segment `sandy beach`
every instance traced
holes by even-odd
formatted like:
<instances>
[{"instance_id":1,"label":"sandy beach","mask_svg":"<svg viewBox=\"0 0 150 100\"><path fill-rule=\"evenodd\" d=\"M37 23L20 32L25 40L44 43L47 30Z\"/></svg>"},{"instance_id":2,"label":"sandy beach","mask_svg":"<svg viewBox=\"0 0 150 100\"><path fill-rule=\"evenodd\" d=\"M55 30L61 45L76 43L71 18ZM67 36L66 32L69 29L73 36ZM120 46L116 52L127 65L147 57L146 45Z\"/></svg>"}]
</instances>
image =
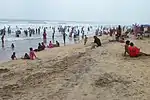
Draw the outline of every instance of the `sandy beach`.
<instances>
[{"instance_id":1,"label":"sandy beach","mask_svg":"<svg viewBox=\"0 0 150 100\"><path fill-rule=\"evenodd\" d=\"M0 64L0 100L150 100L150 84L149 80L150 72L150 57L146 57L130 58L129 56L125 57L122 55L124 51L124 44L120 43L114 43L116 42L108 43L108 36L102 36L100 38L102 42L103 46L95 49L90 50L90 44L93 40L91 37L88 41L88 45L84 46L82 40L80 43L52 49L47 49L44 51L37 53L37 56L41 59L32 61L19 60L6 62ZM143 40L132 40L138 48L139 46L143 52L150 53L150 39L145 39Z\"/></svg>"}]
</instances>

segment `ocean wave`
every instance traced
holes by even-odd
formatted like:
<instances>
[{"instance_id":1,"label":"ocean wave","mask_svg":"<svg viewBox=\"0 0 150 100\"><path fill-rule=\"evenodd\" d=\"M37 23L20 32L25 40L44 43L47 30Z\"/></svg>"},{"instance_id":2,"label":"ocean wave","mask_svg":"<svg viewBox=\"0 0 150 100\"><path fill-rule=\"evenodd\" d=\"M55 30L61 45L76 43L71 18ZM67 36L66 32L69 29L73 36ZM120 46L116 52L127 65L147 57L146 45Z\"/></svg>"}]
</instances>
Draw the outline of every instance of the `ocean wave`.
<instances>
[{"instance_id":1,"label":"ocean wave","mask_svg":"<svg viewBox=\"0 0 150 100\"><path fill-rule=\"evenodd\" d=\"M5 41L18 41L25 40L29 40L42 39L42 37L30 37L26 38L25 36L25 38L21 37L20 38L12 37L8 37L10 38L6 38Z\"/></svg>"}]
</instances>

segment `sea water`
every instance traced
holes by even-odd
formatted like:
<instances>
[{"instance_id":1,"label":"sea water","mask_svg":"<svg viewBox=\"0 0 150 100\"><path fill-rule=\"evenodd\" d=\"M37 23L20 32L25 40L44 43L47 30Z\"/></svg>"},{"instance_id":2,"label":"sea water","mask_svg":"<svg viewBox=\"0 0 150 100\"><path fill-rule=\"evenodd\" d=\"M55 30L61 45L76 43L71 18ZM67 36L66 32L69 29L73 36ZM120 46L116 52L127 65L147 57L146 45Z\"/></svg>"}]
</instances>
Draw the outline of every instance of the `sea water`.
<instances>
[{"instance_id":1,"label":"sea water","mask_svg":"<svg viewBox=\"0 0 150 100\"><path fill-rule=\"evenodd\" d=\"M5 46L6 47L2 48L1 39L0 42L0 62L9 60L12 58L10 58L13 52L16 52L17 57L20 57L24 55L24 53L28 52L30 47L34 48L35 50L38 46L38 43L41 43L43 40L43 31L42 29L40 34L31 35L33 36L31 37L26 37L23 31L29 28L29 27L31 28L46 27L48 28L47 31L47 43L49 43L50 39L52 42L52 29L50 29L50 27L55 27L56 30L55 35L54 42L53 42L54 44L56 40L60 42L60 44L63 44L63 41L62 34L56 29L60 26L78 26L81 31L81 27L84 26L85 34L85 35L89 36L93 36L95 33L95 31L98 26L98 24L89 23L85 23L67 22L60 22L42 21L26 21L28 20L23 21L19 20L19 21L10 20L6 20L4 21L0 21L0 29L4 28L5 25L6 29L7 32L7 29L10 25L12 33L10 34L6 33L5 40ZM75 40L70 38L69 39L69 34L70 33L66 32L67 36L66 37L66 44L71 44L75 43ZM21 28L21 33L20 37L15 37L15 31ZM87 31L87 27L88 27L91 26L93 27L91 31L89 32ZM15 48L13 51L11 48L11 44L14 43L15 47ZM82 34L80 32L80 38L79 38L81 41L81 36Z\"/></svg>"}]
</instances>

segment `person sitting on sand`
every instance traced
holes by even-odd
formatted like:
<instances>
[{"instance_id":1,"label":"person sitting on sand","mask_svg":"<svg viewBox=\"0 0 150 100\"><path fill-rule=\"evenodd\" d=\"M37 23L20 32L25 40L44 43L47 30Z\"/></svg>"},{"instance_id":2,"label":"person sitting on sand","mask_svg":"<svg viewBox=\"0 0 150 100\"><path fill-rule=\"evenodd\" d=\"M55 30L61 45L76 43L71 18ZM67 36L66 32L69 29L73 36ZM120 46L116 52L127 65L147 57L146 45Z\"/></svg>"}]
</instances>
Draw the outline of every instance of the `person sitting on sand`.
<instances>
[{"instance_id":1,"label":"person sitting on sand","mask_svg":"<svg viewBox=\"0 0 150 100\"><path fill-rule=\"evenodd\" d=\"M49 46L46 47L50 48L53 48L53 45L51 41L49 42Z\"/></svg>"},{"instance_id":2,"label":"person sitting on sand","mask_svg":"<svg viewBox=\"0 0 150 100\"><path fill-rule=\"evenodd\" d=\"M16 55L16 53L14 51L11 57L12 60L17 60Z\"/></svg>"},{"instance_id":3,"label":"person sitting on sand","mask_svg":"<svg viewBox=\"0 0 150 100\"><path fill-rule=\"evenodd\" d=\"M36 57L37 58L33 50L33 48L30 48L30 53L29 53L31 61L32 59L33 61Z\"/></svg>"},{"instance_id":4,"label":"person sitting on sand","mask_svg":"<svg viewBox=\"0 0 150 100\"><path fill-rule=\"evenodd\" d=\"M94 43L98 44L97 45L97 47L101 46L101 42L99 38L96 36L94 36Z\"/></svg>"},{"instance_id":5,"label":"person sitting on sand","mask_svg":"<svg viewBox=\"0 0 150 100\"><path fill-rule=\"evenodd\" d=\"M125 49L124 55L125 57L127 52L129 55L128 48L130 44L130 42L131 41L127 40L125 46L124 45Z\"/></svg>"},{"instance_id":6,"label":"person sitting on sand","mask_svg":"<svg viewBox=\"0 0 150 100\"><path fill-rule=\"evenodd\" d=\"M42 51L43 48L42 47L41 43L39 43L38 47L39 48L34 50L35 52Z\"/></svg>"},{"instance_id":7,"label":"person sitting on sand","mask_svg":"<svg viewBox=\"0 0 150 100\"><path fill-rule=\"evenodd\" d=\"M57 40L55 45L54 43L53 46L54 47L60 47L60 44Z\"/></svg>"},{"instance_id":8,"label":"person sitting on sand","mask_svg":"<svg viewBox=\"0 0 150 100\"><path fill-rule=\"evenodd\" d=\"M139 51L141 50L135 46L134 45L131 41L129 48L128 46L128 50L130 57L134 57L143 56L150 56L150 54L147 54Z\"/></svg>"},{"instance_id":9,"label":"person sitting on sand","mask_svg":"<svg viewBox=\"0 0 150 100\"><path fill-rule=\"evenodd\" d=\"M42 50L45 50L45 45L43 41L42 44Z\"/></svg>"},{"instance_id":10,"label":"person sitting on sand","mask_svg":"<svg viewBox=\"0 0 150 100\"><path fill-rule=\"evenodd\" d=\"M57 40L56 42L56 46L59 47L60 47L60 44Z\"/></svg>"},{"instance_id":11,"label":"person sitting on sand","mask_svg":"<svg viewBox=\"0 0 150 100\"><path fill-rule=\"evenodd\" d=\"M94 36L94 44L92 44L92 49L96 47L97 47L101 46L101 42L99 38L96 36Z\"/></svg>"},{"instance_id":12,"label":"person sitting on sand","mask_svg":"<svg viewBox=\"0 0 150 100\"><path fill-rule=\"evenodd\" d=\"M85 35L84 41L84 45L86 45L88 37Z\"/></svg>"},{"instance_id":13,"label":"person sitting on sand","mask_svg":"<svg viewBox=\"0 0 150 100\"><path fill-rule=\"evenodd\" d=\"M37 59L37 57L34 52L33 48L30 48L30 51L29 56L26 52L23 58L21 59L29 59L34 60L36 57Z\"/></svg>"},{"instance_id":14,"label":"person sitting on sand","mask_svg":"<svg viewBox=\"0 0 150 100\"><path fill-rule=\"evenodd\" d=\"M30 59L30 57L26 52L23 58L20 59Z\"/></svg>"}]
</instances>

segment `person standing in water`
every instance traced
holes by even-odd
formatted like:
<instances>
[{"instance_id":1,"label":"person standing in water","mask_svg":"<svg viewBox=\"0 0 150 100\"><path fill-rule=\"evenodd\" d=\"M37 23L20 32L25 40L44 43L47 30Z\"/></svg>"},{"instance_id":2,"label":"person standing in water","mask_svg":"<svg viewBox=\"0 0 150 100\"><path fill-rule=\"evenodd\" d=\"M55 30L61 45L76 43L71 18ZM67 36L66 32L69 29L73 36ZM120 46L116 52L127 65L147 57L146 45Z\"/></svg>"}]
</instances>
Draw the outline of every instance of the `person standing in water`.
<instances>
[{"instance_id":1,"label":"person standing in water","mask_svg":"<svg viewBox=\"0 0 150 100\"><path fill-rule=\"evenodd\" d=\"M40 34L40 26L38 29L38 34Z\"/></svg>"},{"instance_id":2,"label":"person standing in water","mask_svg":"<svg viewBox=\"0 0 150 100\"><path fill-rule=\"evenodd\" d=\"M13 43L11 45L12 50L14 50L15 47Z\"/></svg>"},{"instance_id":3,"label":"person standing in water","mask_svg":"<svg viewBox=\"0 0 150 100\"><path fill-rule=\"evenodd\" d=\"M14 51L11 57L12 60L17 60L16 53Z\"/></svg>"},{"instance_id":4,"label":"person standing in water","mask_svg":"<svg viewBox=\"0 0 150 100\"><path fill-rule=\"evenodd\" d=\"M44 27L43 39L44 43L46 43L47 38L46 29Z\"/></svg>"},{"instance_id":5,"label":"person standing in water","mask_svg":"<svg viewBox=\"0 0 150 100\"><path fill-rule=\"evenodd\" d=\"M11 30L9 25L8 30L8 34L11 34Z\"/></svg>"},{"instance_id":6,"label":"person standing in water","mask_svg":"<svg viewBox=\"0 0 150 100\"><path fill-rule=\"evenodd\" d=\"M65 28L63 28L62 33L63 35L64 47L66 43L66 37Z\"/></svg>"},{"instance_id":7,"label":"person standing in water","mask_svg":"<svg viewBox=\"0 0 150 100\"><path fill-rule=\"evenodd\" d=\"M4 47L4 35L5 37L4 33L1 38L2 43L2 47Z\"/></svg>"},{"instance_id":8,"label":"person standing in water","mask_svg":"<svg viewBox=\"0 0 150 100\"><path fill-rule=\"evenodd\" d=\"M53 30L52 37L53 42L54 42L54 38L55 36L54 37L55 33L55 27L53 27L52 30Z\"/></svg>"},{"instance_id":9,"label":"person standing in water","mask_svg":"<svg viewBox=\"0 0 150 100\"><path fill-rule=\"evenodd\" d=\"M36 35L38 33L38 29L36 27Z\"/></svg>"}]
</instances>

